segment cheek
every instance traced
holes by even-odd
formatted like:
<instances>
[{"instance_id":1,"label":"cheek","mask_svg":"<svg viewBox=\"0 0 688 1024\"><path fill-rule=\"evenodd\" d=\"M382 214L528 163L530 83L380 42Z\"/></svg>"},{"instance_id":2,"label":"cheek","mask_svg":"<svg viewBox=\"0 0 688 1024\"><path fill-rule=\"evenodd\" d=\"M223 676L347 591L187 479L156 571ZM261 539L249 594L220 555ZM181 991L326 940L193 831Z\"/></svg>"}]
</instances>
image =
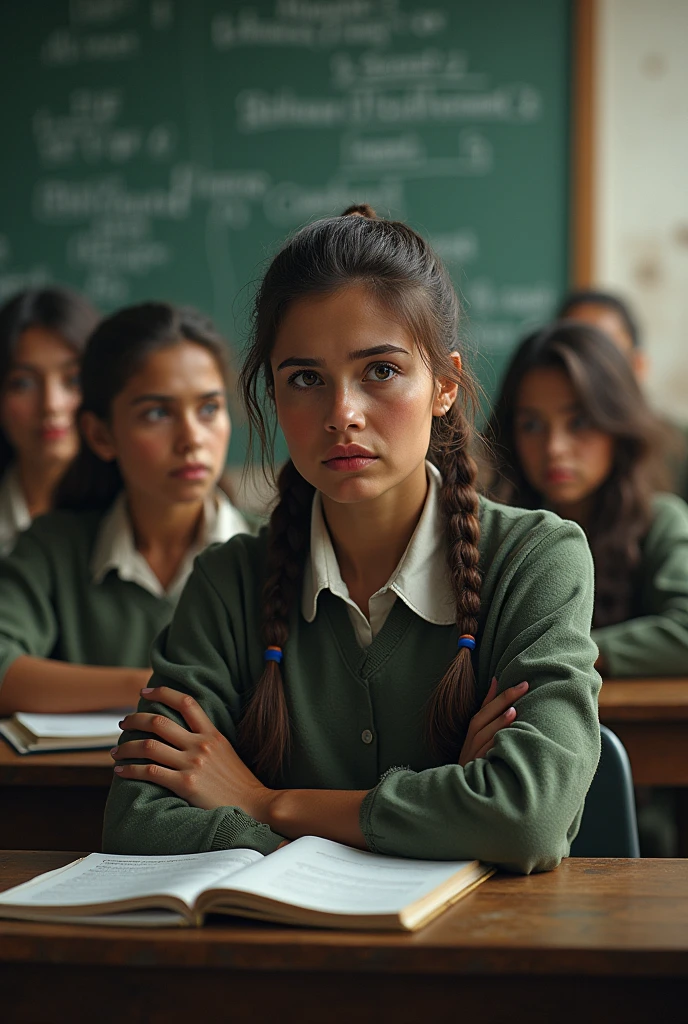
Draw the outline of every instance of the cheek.
<instances>
[{"instance_id":1,"label":"cheek","mask_svg":"<svg viewBox=\"0 0 688 1024\"><path fill-rule=\"evenodd\" d=\"M124 473L131 471L147 471L154 470L162 464L168 463L170 458L170 442L162 433L131 432L117 444L117 459Z\"/></svg>"},{"instance_id":2,"label":"cheek","mask_svg":"<svg viewBox=\"0 0 688 1024\"><path fill-rule=\"evenodd\" d=\"M37 392L32 391L24 394L8 394L2 399L1 410L2 419L4 423L19 428L33 425L34 421L39 417L39 401Z\"/></svg>"},{"instance_id":3,"label":"cheek","mask_svg":"<svg viewBox=\"0 0 688 1024\"><path fill-rule=\"evenodd\" d=\"M596 484L602 483L612 471L614 459L614 441L606 435L597 435L589 439L582 454L582 461L589 467L590 473Z\"/></svg>"}]
</instances>

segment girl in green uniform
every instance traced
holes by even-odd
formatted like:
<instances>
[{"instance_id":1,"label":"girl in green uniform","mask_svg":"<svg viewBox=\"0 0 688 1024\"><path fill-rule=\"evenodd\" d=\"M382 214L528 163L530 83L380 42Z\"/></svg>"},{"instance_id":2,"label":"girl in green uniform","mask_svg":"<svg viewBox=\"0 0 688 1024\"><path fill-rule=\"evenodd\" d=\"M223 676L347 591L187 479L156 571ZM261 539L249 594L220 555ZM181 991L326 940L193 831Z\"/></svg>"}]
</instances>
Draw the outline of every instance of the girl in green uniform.
<instances>
[{"instance_id":1,"label":"girl in green uniform","mask_svg":"<svg viewBox=\"0 0 688 1024\"><path fill-rule=\"evenodd\" d=\"M685 675L688 667L688 508L681 498L658 491L663 462L659 451L661 435L626 358L605 334L586 323L560 321L526 338L516 352L507 371L491 424L497 462L496 497L523 508L548 508L577 523L586 531L595 564L595 601L593 638L599 647L598 667L603 675L622 677L634 676Z\"/></svg>"},{"instance_id":2,"label":"girl in green uniform","mask_svg":"<svg viewBox=\"0 0 688 1024\"><path fill-rule=\"evenodd\" d=\"M296 234L273 260L256 299L254 338L243 368L242 389L251 421L266 449L277 417L291 456L279 475L279 499L268 527L257 538L239 537L199 558L170 626L155 643L153 677L137 713L127 716L105 819L104 845L109 852L163 854L246 846L268 853L289 838L312 834L383 853L425 858L480 858L526 872L554 867L568 852L598 758L597 677L590 631L593 583L590 557L582 530L550 513L516 511L478 498L468 411L475 390L457 349L458 303L447 274L426 242L403 223L380 220L365 206L314 224Z\"/></svg>"},{"instance_id":3,"label":"girl in green uniform","mask_svg":"<svg viewBox=\"0 0 688 1024\"><path fill-rule=\"evenodd\" d=\"M224 541L246 527L242 518L215 485L224 465L230 429L226 403L227 379L224 344L207 321L197 313L156 302L124 309L103 321L90 339L82 366L81 449L61 484L56 499L57 510L35 520L9 556L0 562L0 715L17 711L68 712L134 705L150 673L149 648L154 636L169 620L195 555L211 541Z\"/></svg>"}]
</instances>

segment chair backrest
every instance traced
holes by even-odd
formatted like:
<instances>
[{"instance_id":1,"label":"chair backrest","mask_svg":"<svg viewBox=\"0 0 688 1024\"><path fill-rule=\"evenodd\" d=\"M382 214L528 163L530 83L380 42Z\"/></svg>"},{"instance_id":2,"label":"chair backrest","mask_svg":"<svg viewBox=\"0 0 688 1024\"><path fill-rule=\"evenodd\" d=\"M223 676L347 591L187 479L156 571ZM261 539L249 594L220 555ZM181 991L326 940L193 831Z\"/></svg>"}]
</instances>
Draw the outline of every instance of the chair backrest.
<instances>
[{"instance_id":1,"label":"chair backrest","mask_svg":"<svg viewBox=\"0 0 688 1024\"><path fill-rule=\"evenodd\" d=\"M632 775L629 759L623 744L613 732L603 725L599 727L601 732L601 755L599 764L587 796L579 832L571 847L570 857L640 857Z\"/></svg>"}]
</instances>

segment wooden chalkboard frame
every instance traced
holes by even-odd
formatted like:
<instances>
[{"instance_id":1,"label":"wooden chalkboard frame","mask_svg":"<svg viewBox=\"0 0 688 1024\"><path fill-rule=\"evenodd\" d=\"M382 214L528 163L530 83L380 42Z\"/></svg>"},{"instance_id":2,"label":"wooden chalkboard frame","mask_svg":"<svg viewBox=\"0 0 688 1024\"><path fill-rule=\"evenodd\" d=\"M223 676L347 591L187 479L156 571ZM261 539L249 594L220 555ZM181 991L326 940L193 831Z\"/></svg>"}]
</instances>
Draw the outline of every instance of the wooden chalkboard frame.
<instances>
[{"instance_id":1,"label":"wooden chalkboard frame","mask_svg":"<svg viewBox=\"0 0 688 1024\"><path fill-rule=\"evenodd\" d=\"M573 14L572 108L571 127L571 186L570 237L571 243L570 276L573 287L585 287L594 283L594 247L595 227L594 220L595 156L594 148L595 126L595 101L597 0L575 0Z\"/></svg>"}]
</instances>

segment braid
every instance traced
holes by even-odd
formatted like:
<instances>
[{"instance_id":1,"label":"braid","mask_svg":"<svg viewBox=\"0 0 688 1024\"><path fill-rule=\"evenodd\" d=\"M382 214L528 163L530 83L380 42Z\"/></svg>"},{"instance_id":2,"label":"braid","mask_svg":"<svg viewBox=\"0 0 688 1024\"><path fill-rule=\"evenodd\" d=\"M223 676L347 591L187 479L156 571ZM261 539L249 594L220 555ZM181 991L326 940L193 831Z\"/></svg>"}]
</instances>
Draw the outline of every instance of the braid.
<instances>
[{"instance_id":1,"label":"braid","mask_svg":"<svg viewBox=\"0 0 688 1024\"><path fill-rule=\"evenodd\" d=\"M288 461L279 475L278 484L280 499L271 516L268 540L267 572L261 600L262 622L262 640L265 647L275 646L284 650L289 634L289 616L298 598L306 555L309 545L311 506L314 489L298 472L292 462ZM267 661L240 722L238 732L238 747L259 775L276 778L289 752L290 726L282 673L279 662Z\"/></svg>"},{"instance_id":2,"label":"braid","mask_svg":"<svg viewBox=\"0 0 688 1024\"><path fill-rule=\"evenodd\" d=\"M478 516L478 496L476 488L477 466L468 449L471 433L470 426L459 404L455 403L445 416L433 420L433 435L431 443L435 461L442 475L440 505L446 520L449 543L448 561L456 604L456 623L460 635L477 635L480 607L481 576L478 568L480 528ZM474 714L476 701L475 682L470 649L461 647L432 695L428 711L427 726L430 743L436 752L451 758L458 756L458 739L464 732L469 719Z\"/></svg>"}]
</instances>

